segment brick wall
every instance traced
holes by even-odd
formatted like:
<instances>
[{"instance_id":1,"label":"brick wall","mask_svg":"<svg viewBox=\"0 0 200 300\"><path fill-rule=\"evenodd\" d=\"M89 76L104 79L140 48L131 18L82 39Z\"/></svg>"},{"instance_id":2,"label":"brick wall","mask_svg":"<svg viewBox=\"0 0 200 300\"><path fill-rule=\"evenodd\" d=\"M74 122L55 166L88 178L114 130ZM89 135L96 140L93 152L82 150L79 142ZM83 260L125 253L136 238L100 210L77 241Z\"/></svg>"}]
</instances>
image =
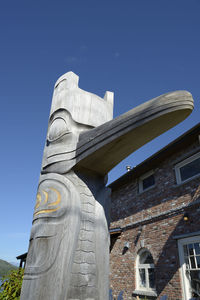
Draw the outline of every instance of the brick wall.
<instances>
[{"instance_id":1,"label":"brick wall","mask_svg":"<svg viewBox=\"0 0 200 300\"><path fill-rule=\"evenodd\" d=\"M200 231L200 210L198 202L200 198L200 184L199 177L181 185L177 185L175 176L174 165L181 160L185 159L186 155L190 155L200 148L198 141L183 150L173 154L154 167L156 185L152 188L139 194L138 191L138 180L137 178L115 188L112 192L111 215L111 228L122 227L121 235L117 238L111 251L110 262L110 284L113 291L113 296L117 296L120 291L124 290L124 300L133 299L132 294L136 287L135 268L136 259L138 251L143 247L147 248L151 253L154 259L156 278L156 288L159 300L161 295L167 294L171 300L182 299L182 291L179 270L179 261L177 241L172 237L182 234ZM131 247L124 253L124 243L129 241ZM189 215L189 221L185 222L182 217L186 211Z\"/></svg>"}]
</instances>

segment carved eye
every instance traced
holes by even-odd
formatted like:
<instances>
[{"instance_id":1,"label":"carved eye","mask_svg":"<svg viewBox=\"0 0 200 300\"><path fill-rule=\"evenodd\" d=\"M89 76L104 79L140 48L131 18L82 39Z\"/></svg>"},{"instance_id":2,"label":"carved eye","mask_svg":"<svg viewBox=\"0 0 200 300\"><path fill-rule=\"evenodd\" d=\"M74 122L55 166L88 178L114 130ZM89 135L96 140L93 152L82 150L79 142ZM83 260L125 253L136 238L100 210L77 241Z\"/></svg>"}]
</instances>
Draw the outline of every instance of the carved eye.
<instances>
[{"instance_id":1,"label":"carved eye","mask_svg":"<svg viewBox=\"0 0 200 300\"><path fill-rule=\"evenodd\" d=\"M56 118L52 123L49 130L48 136L48 140L50 141L54 141L66 134L69 133L69 130L67 125L64 119L60 118Z\"/></svg>"}]
</instances>

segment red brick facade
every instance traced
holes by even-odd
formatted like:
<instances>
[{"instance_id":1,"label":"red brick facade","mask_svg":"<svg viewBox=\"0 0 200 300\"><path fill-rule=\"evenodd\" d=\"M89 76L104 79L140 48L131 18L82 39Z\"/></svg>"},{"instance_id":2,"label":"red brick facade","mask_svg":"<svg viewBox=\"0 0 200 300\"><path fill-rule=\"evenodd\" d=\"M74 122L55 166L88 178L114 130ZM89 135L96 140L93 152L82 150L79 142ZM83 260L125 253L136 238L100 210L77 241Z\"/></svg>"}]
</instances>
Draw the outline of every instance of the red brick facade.
<instances>
[{"instance_id":1,"label":"red brick facade","mask_svg":"<svg viewBox=\"0 0 200 300\"><path fill-rule=\"evenodd\" d=\"M147 299L159 299L163 295L167 295L168 299L175 300L185 299L183 293L181 282L180 266L177 240L183 236L200 231L200 176L181 184L177 184L175 173L175 165L186 158L200 151L200 146L198 137L200 133L200 126L198 125L194 130L187 133L182 137L136 168L124 175L127 178L122 178L110 185L112 189L111 218L111 228L121 228L121 235L112 235L112 246L110 260L110 284L113 291L113 296L116 298L120 291L124 291L123 296L125 300L132 299L145 299L145 297L138 294L132 294L136 288L136 259L138 252L141 248L145 248L149 250L153 257L155 268L155 278L157 296L146 298ZM138 186L139 177L150 170L154 170L155 184L153 187L146 191L139 193ZM189 217L189 221L184 221L183 217L186 212ZM129 248L125 250L124 246L126 242L129 242Z\"/></svg>"}]
</instances>

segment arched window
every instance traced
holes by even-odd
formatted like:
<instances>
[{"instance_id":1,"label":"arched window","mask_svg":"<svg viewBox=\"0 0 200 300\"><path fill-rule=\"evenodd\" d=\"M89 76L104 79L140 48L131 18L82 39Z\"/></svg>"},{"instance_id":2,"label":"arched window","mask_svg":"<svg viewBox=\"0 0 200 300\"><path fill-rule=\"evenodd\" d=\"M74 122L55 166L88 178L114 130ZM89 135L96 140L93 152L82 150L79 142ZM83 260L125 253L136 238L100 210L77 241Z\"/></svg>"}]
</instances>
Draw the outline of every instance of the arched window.
<instances>
[{"instance_id":1,"label":"arched window","mask_svg":"<svg viewBox=\"0 0 200 300\"><path fill-rule=\"evenodd\" d=\"M155 291L155 272L153 258L150 252L146 249L141 249L138 254L137 259L136 269L137 287L138 290L151 291Z\"/></svg>"}]
</instances>

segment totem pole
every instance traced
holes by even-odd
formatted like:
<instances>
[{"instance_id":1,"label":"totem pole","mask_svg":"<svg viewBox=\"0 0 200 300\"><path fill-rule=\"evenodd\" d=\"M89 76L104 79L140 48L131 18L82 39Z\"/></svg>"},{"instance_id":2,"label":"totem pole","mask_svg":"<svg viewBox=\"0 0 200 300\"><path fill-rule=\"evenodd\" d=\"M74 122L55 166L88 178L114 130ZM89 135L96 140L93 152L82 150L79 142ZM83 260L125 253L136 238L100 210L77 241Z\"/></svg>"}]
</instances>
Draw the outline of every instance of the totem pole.
<instances>
[{"instance_id":1,"label":"totem pole","mask_svg":"<svg viewBox=\"0 0 200 300\"><path fill-rule=\"evenodd\" d=\"M78 76L72 72L68 72L59 78L55 85L44 152L31 233L29 248L20 300L109 300L109 206L110 190L106 186L108 172L123 159L146 143L186 118L191 112L193 108L193 100L191 94L185 91L177 91L160 96L141 105L118 117L113 120L113 92L106 92L104 99L78 88Z\"/></svg>"}]
</instances>

